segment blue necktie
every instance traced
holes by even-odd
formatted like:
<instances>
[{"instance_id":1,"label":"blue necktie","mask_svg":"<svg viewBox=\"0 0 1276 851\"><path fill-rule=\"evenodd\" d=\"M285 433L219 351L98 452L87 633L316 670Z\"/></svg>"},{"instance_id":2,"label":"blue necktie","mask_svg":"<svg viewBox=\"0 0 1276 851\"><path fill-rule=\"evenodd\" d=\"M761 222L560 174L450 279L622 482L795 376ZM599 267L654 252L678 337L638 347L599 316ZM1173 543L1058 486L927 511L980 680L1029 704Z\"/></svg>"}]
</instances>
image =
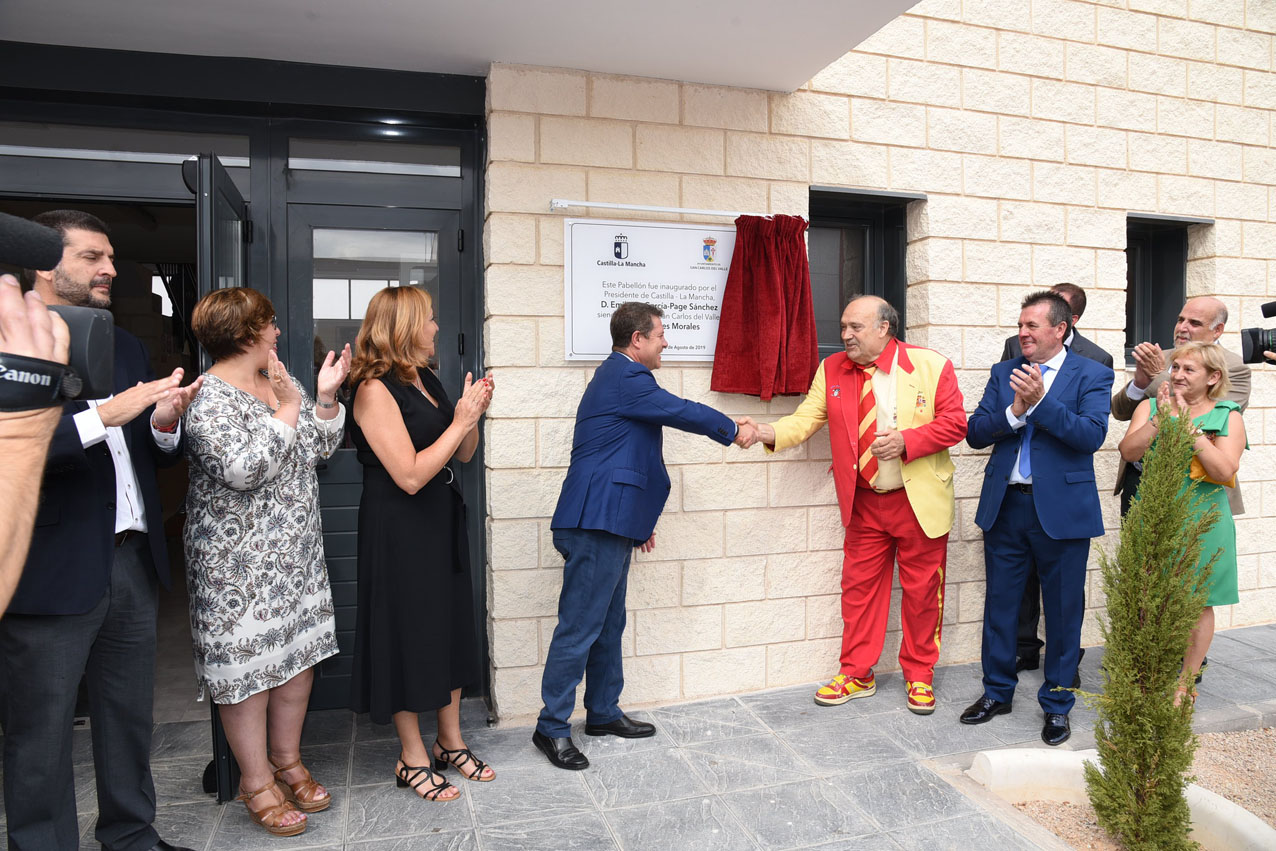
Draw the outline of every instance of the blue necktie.
<instances>
[{"instance_id":1,"label":"blue necktie","mask_svg":"<svg viewBox=\"0 0 1276 851\"><path fill-rule=\"evenodd\" d=\"M1031 477L1031 469L1030 444L1034 428L1033 424L1029 423L1024 427L1019 460L1019 474L1026 480ZM1044 378L1050 368L1042 363L1040 370L1044 383Z\"/></svg>"}]
</instances>

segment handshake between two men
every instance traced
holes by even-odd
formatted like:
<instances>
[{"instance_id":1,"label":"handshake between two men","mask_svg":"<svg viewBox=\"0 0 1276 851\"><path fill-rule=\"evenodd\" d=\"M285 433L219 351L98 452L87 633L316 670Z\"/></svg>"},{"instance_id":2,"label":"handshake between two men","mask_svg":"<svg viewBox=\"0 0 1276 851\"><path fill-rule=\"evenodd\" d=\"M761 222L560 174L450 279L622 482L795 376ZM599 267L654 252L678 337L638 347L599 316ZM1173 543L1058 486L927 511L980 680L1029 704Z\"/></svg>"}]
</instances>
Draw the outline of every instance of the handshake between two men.
<instances>
[{"instance_id":1,"label":"handshake between two men","mask_svg":"<svg viewBox=\"0 0 1276 851\"><path fill-rule=\"evenodd\" d=\"M759 423L747 416L735 419L739 429L734 442L743 449L747 449L760 442L768 447L774 447L776 439L775 429L768 423ZM873 440L866 450L880 461L894 460L900 458L905 453L905 442L902 434L893 427L873 431Z\"/></svg>"}]
</instances>

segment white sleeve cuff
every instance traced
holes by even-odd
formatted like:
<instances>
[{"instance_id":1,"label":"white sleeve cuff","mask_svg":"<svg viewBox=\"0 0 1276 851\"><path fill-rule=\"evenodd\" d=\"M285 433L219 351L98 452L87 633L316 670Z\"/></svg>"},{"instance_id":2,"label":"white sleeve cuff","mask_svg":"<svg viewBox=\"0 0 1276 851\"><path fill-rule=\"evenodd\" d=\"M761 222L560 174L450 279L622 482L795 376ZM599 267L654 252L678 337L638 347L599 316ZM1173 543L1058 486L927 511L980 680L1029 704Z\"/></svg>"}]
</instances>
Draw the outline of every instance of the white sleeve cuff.
<instances>
[{"instance_id":1,"label":"white sleeve cuff","mask_svg":"<svg viewBox=\"0 0 1276 851\"><path fill-rule=\"evenodd\" d=\"M1008 406L1005 410L1005 416L1010 427L1014 430L1018 430L1026 426L1027 422L1025 413L1025 418L1020 418L1013 414L1012 410L1012 406Z\"/></svg>"},{"instance_id":2,"label":"white sleeve cuff","mask_svg":"<svg viewBox=\"0 0 1276 851\"><path fill-rule=\"evenodd\" d=\"M1126 394L1128 398L1137 402L1145 398L1146 394L1146 389L1141 389L1135 386L1132 380L1126 385Z\"/></svg>"},{"instance_id":3,"label":"white sleeve cuff","mask_svg":"<svg viewBox=\"0 0 1276 851\"><path fill-rule=\"evenodd\" d=\"M179 444L181 436L181 422L179 418L176 430L170 433L158 430L151 420L151 433L154 441L157 447L167 452L173 451Z\"/></svg>"},{"instance_id":4,"label":"white sleeve cuff","mask_svg":"<svg viewBox=\"0 0 1276 851\"><path fill-rule=\"evenodd\" d=\"M91 406L86 410L75 414L73 418L81 439L82 446L86 448L106 440L106 429L95 406Z\"/></svg>"},{"instance_id":5,"label":"white sleeve cuff","mask_svg":"<svg viewBox=\"0 0 1276 851\"><path fill-rule=\"evenodd\" d=\"M335 416L330 419L322 419L316 415L312 418L320 432L328 434L333 434L339 432L343 429L346 418L346 410L341 402L337 402L337 412Z\"/></svg>"}]
</instances>

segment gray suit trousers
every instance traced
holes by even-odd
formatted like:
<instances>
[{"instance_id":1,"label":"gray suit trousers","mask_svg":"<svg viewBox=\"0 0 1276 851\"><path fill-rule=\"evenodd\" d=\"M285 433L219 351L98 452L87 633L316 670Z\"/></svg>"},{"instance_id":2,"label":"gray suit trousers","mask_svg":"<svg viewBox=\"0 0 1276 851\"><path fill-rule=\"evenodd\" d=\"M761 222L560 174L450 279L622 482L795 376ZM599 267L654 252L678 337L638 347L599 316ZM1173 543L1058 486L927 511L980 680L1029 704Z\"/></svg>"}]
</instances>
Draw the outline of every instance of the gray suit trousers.
<instances>
[{"instance_id":1,"label":"gray suit trousers","mask_svg":"<svg viewBox=\"0 0 1276 851\"><path fill-rule=\"evenodd\" d=\"M95 838L108 851L147 851L159 841L153 826L157 803L150 768L156 639L157 585L145 535L135 535L116 550L109 591L93 609L80 615L9 615L0 620L0 722L4 729L4 793L9 851L74 851L80 846L73 772L72 724L79 681L87 674L98 813ZM40 569L41 565L32 562L27 569Z\"/></svg>"}]
</instances>

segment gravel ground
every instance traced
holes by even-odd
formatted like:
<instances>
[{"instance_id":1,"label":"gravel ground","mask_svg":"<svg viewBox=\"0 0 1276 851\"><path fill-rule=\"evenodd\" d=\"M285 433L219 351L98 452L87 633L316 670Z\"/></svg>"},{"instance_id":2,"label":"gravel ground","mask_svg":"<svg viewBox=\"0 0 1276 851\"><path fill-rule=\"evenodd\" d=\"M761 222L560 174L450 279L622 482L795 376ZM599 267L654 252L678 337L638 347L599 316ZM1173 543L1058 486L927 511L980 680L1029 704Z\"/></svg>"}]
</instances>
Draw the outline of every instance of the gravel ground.
<instances>
[{"instance_id":1,"label":"gravel ground","mask_svg":"<svg viewBox=\"0 0 1276 851\"><path fill-rule=\"evenodd\" d=\"M1238 804L1276 828L1276 728L1265 728L1260 730L1201 734L1193 769L1197 784ZM1083 805L1044 801L1032 801L1014 805L1075 848L1096 851L1120 851L1123 847L1098 826L1094 810L1088 803Z\"/></svg>"}]
</instances>

